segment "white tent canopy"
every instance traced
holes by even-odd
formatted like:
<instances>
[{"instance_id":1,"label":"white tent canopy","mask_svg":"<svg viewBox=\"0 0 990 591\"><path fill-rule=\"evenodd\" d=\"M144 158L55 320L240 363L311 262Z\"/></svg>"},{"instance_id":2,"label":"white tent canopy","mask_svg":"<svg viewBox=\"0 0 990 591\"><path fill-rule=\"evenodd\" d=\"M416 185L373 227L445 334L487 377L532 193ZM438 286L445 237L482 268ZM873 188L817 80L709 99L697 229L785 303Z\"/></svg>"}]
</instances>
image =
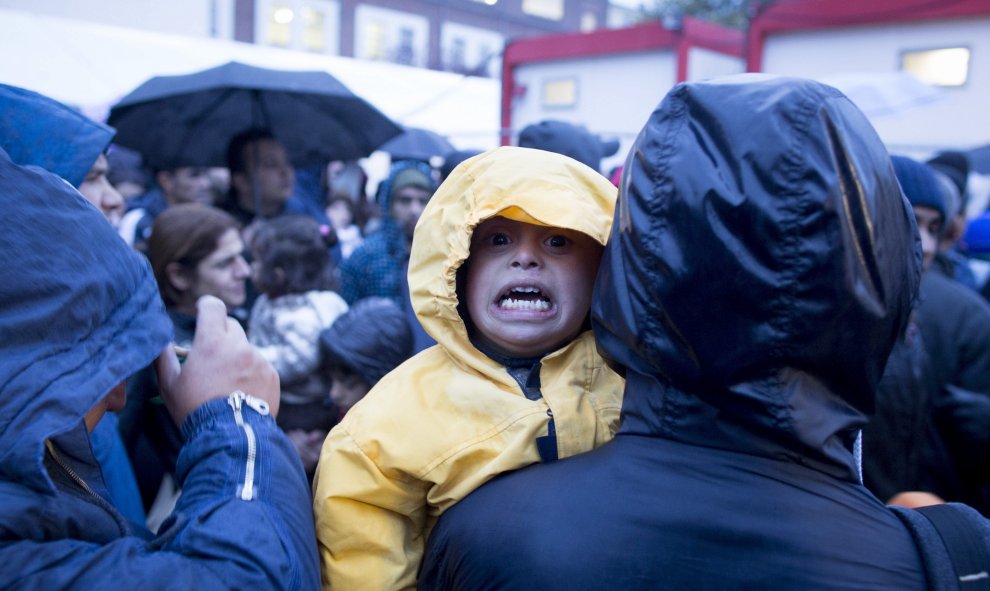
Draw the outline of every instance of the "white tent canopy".
<instances>
[{"instance_id":1,"label":"white tent canopy","mask_svg":"<svg viewBox=\"0 0 990 591\"><path fill-rule=\"evenodd\" d=\"M5 32L0 38L0 50L6 57L0 64L0 82L30 89L77 107L95 119L104 120L110 106L147 79L159 75L184 74L235 61L268 68L327 71L401 125L430 129L448 138L458 148L492 148L498 144L500 86L498 81L385 63L299 52L243 43L160 34L0 9L0 20Z\"/></svg>"}]
</instances>

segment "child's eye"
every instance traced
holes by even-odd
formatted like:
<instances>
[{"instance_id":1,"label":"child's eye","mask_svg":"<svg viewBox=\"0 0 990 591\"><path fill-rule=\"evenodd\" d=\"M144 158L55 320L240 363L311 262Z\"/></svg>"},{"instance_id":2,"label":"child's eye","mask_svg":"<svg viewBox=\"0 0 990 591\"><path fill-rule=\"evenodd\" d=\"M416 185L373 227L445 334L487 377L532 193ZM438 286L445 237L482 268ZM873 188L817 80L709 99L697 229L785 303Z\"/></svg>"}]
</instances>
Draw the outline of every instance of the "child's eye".
<instances>
[{"instance_id":1,"label":"child's eye","mask_svg":"<svg viewBox=\"0 0 990 591\"><path fill-rule=\"evenodd\" d=\"M546 242L548 246L556 248L561 248L566 246L569 242L568 238L562 235L555 235L548 238Z\"/></svg>"},{"instance_id":2,"label":"child's eye","mask_svg":"<svg viewBox=\"0 0 990 591\"><path fill-rule=\"evenodd\" d=\"M506 245L510 242L508 236L502 233L494 233L489 239L491 245L496 246L501 246Z\"/></svg>"}]
</instances>

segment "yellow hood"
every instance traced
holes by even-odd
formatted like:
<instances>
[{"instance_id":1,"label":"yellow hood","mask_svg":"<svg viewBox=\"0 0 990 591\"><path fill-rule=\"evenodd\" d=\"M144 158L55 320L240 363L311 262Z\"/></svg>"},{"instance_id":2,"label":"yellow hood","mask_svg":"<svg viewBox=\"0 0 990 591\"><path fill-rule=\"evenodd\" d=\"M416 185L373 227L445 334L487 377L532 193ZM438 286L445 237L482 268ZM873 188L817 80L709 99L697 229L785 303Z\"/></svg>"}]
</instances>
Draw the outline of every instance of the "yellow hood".
<instances>
[{"instance_id":1,"label":"yellow hood","mask_svg":"<svg viewBox=\"0 0 990 591\"><path fill-rule=\"evenodd\" d=\"M501 367L480 353L469 341L466 326L457 309L456 274L469 255L471 236L476 226L486 219L500 215L520 221L563 228L584 233L604 246L609 234L618 190L598 172L572 159L555 153L521 147L501 147L478 155L460 164L434 194L416 226L411 252L408 278L413 308L425 330L444 348L455 362L483 373L499 381L512 380Z\"/></svg>"}]
</instances>

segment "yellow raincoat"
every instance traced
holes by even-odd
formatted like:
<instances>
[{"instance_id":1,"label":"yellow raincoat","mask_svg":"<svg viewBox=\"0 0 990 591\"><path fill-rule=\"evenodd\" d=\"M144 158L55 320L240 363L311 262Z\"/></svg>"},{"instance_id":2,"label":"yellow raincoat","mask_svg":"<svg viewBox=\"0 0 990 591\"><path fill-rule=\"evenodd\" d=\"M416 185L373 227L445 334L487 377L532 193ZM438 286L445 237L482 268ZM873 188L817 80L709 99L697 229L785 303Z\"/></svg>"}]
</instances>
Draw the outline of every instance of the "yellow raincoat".
<instances>
[{"instance_id":1,"label":"yellow raincoat","mask_svg":"<svg viewBox=\"0 0 990 591\"><path fill-rule=\"evenodd\" d=\"M386 376L333 428L323 447L314 485L314 504L324 586L339 591L413 589L427 534L441 513L495 475L541 461L534 441L547 434L551 412L555 423L558 455L562 458L593 449L611 439L618 427L623 383L597 353L591 330L585 331L567 345L543 357L540 378L542 399L529 400L506 368L477 350L471 343L457 307L456 273L469 254L472 231L481 221L496 216L583 232L604 245L609 234L617 190L597 172L564 156L527 148L501 147L463 162L435 193L416 226L409 269L411 300L421 324L439 344L418 354Z\"/></svg>"}]
</instances>

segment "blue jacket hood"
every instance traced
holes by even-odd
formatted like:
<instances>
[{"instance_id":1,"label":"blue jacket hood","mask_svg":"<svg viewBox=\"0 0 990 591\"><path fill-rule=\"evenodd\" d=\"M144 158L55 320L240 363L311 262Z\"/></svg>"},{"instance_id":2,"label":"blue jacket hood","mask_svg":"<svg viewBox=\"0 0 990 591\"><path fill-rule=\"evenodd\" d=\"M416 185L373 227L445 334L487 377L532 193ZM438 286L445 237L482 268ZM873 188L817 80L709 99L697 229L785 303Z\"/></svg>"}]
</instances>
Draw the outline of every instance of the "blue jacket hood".
<instances>
[{"instance_id":1,"label":"blue jacket hood","mask_svg":"<svg viewBox=\"0 0 990 591\"><path fill-rule=\"evenodd\" d=\"M114 129L90 119L81 113L61 103L43 95L17 87L0 84L0 112L3 116L0 120L0 146L6 151L13 162L22 166L33 165L53 173L78 188L99 155L107 149L116 133Z\"/></svg>"},{"instance_id":2,"label":"blue jacket hood","mask_svg":"<svg viewBox=\"0 0 990 591\"><path fill-rule=\"evenodd\" d=\"M860 111L837 90L812 81L743 74L710 82L682 84L673 89L650 117L626 162L611 238L603 256L592 308L594 329L604 356L628 378L621 431L802 462L843 479L858 480L852 442L873 411L876 388L890 351L908 317L919 282L921 251L912 211L901 192L885 147Z\"/></svg>"},{"instance_id":3,"label":"blue jacket hood","mask_svg":"<svg viewBox=\"0 0 990 591\"><path fill-rule=\"evenodd\" d=\"M4 211L0 226L0 330L0 474L0 478L21 482L35 490L46 491L54 488L42 465L44 439L80 427L82 416L122 380L148 364L157 356L170 339L171 325L162 305L148 262L121 240L100 212L56 176L32 167L19 166L0 148L0 210Z\"/></svg>"}]
</instances>

